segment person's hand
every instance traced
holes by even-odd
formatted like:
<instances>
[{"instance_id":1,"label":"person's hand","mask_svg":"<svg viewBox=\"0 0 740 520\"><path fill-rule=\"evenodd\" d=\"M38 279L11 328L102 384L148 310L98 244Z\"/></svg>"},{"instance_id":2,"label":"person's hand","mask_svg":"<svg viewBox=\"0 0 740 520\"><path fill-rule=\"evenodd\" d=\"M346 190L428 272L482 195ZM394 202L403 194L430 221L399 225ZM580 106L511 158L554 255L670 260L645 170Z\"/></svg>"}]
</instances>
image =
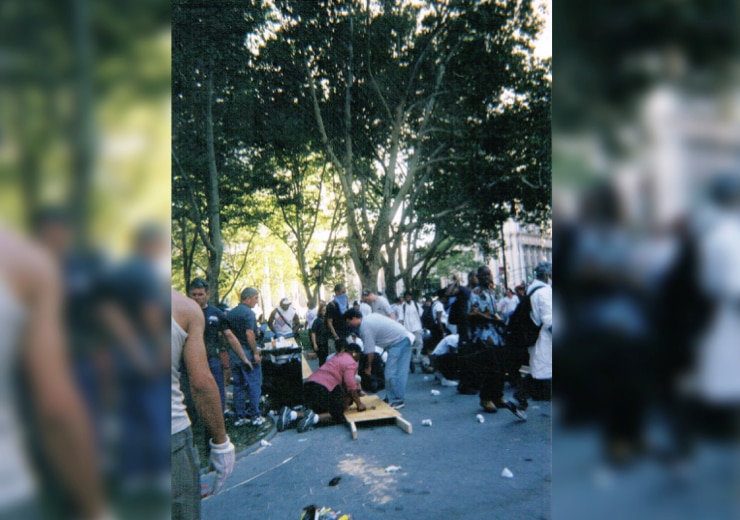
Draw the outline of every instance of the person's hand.
<instances>
[{"instance_id":1,"label":"person's hand","mask_svg":"<svg viewBox=\"0 0 740 520\"><path fill-rule=\"evenodd\" d=\"M251 371L253 368L253 366L249 359L245 356L245 357L241 359L244 364L248 366Z\"/></svg>"},{"instance_id":2,"label":"person's hand","mask_svg":"<svg viewBox=\"0 0 740 520\"><path fill-rule=\"evenodd\" d=\"M362 403L358 403L360 404L357 404L357 409L360 413L361 412L366 410L366 406Z\"/></svg>"},{"instance_id":3,"label":"person's hand","mask_svg":"<svg viewBox=\"0 0 740 520\"><path fill-rule=\"evenodd\" d=\"M210 454L210 461L211 465L216 472L216 476L211 489L210 494L215 496L221 489L225 481L231 474L233 470L235 462L235 448L227 434L225 443L219 444L214 444L212 439L208 441L211 449Z\"/></svg>"},{"instance_id":4,"label":"person's hand","mask_svg":"<svg viewBox=\"0 0 740 520\"><path fill-rule=\"evenodd\" d=\"M367 376L370 376L371 374L371 368L367 368L364 372Z\"/></svg>"},{"instance_id":5,"label":"person's hand","mask_svg":"<svg viewBox=\"0 0 740 520\"><path fill-rule=\"evenodd\" d=\"M258 350L257 352L254 352L254 365L260 365L261 363L261 355Z\"/></svg>"}]
</instances>

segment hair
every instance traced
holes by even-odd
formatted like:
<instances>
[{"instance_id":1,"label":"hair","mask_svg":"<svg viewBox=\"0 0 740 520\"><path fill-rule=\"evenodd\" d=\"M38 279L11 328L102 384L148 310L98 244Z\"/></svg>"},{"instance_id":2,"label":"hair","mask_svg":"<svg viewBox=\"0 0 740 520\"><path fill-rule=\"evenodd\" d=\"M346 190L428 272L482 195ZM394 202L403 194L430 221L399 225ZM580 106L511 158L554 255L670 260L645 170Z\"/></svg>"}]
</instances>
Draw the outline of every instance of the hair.
<instances>
[{"instance_id":1,"label":"hair","mask_svg":"<svg viewBox=\"0 0 740 520\"><path fill-rule=\"evenodd\" d=\"M351 353L356 352L361 354L363 351L362 347L360 347L360 345L356 343L350 343L345 347L344 351L347 352Z\"/></svg>"},{"instance_id":2,"label":"hair","mask_svg":"<svg viewBox=\"0 0 740 520\"><path fill-rule=\"evenodd\" d=\"M339 283L334 286L334 292L335 294L342 290L344 287L345 289L345 285L341 283Z\"/></svg>"},{"instance_id":3,"label":"hair","mask_svg":"<svg viewBox=\"0 0 740 520\"><path fill-rule=\"evenodd\" d=\"M192 280L188 287L188 292L194 289L206 289L207 292L208 290L208 284L204 279L200 278L195 278L197 279Z\"/></svg>"},{"instance_id":4,"label":"hair","mask_svg":"<svg viewBox=\"0 0 740 520\"><path fill-rule=\"evenodd\" d=\"M349 308L344 314L344 319L348 321L352 319L358 318L362 319L363 317L362 313L360 311L353 308Z\"/></svg>"},{"instance_id":5,"label":"hair","mask_svg":"<svg viewBox=\"0 0 740 520\"><path fill-rule=\"evenodd\" d=\"M537 264L534 270L535 277L539 280L546 281L548 277L552 277L552 264L549 262L541 262Z\"/></svg>"},{"instance_id":6,"label":"hair","mask_svg":"<svg viewBox=\"0 0 740 520\"><path fill-rule=\"evenodd\" d=\"M242 301L248 297L252 297L256 296L260 293L257 289L253 288L250 287L243 290L242 291L240 296L241 300L239 301Z\"/></svg>"}]
</instances>

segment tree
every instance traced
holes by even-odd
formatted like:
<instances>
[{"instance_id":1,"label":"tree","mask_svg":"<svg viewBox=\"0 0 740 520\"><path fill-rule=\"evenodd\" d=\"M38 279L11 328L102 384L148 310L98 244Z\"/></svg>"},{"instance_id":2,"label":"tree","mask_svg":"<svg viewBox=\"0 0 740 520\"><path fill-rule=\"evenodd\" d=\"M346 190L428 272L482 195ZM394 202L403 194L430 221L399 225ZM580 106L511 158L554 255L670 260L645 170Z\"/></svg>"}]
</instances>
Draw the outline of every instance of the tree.
<instances>
[{"instance_id":1,"label":"tree","mask_svg":"<svg viewBox=\"0 0 740 520\"><path fill-rule=\"evenodd\" d=\"M228 213L225 208L230 205L237 206L253 189L242 189L249 184L247 172L233 156L234 144L227 141L230 134L222 129L232 124L229 119L248 116L248 106L246 112L237 111L229 101L235 90L235 83L239 80L238 64L244 53L244 38L260 18L261 12L258 7L233 0L204 4L200 2L184 0L173 5L173 215L182 218L183 211L193 223L208 255L207 279L213 302L219 302L219 281L224 248L222 228L227 213L237 220L246 218L249 212L236 211Z\"/></svg>"},{"instance_id":2,"label":"tree","mask_svg":"<svg viewBox=\"0 0 740 520\"><path fill-rule=\"evenodd\" d=\"M532 67L531 48L539 23L530 2L483 3L471 1L410 3L406 2L306 2L276 1L274 38L265 32L265 44L250 60L259 77L259 98L271 101L271 120L294 119L287 147L297 142L323 154L337 174L344 200L349 253L364 286L373 288L378 271L383 267L388 291L394 292L393 280L419 270L420 265L446 253L455 242L476 240L495 234L496 222L507 216L512 206L541 207L549 205L549 166L541 161L550 153L540 125L534 139L523 146L526 136L513 140L536 108L549 110L549 97L543 92L529 92L548 67ZM421 233L432 237L423 254L402 261L401 248ZM484 172L486 190L470 190ZM266 139L276 150L285 145L269 134Z\"/></svg>"}]
</instances>

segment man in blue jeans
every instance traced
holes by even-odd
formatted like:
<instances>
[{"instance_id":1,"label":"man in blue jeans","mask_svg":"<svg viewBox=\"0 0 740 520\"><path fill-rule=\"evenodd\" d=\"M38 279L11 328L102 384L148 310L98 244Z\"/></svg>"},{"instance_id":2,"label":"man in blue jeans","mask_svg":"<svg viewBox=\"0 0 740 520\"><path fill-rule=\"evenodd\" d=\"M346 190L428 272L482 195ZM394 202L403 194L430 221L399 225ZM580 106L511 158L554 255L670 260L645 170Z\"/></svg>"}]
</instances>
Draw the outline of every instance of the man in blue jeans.
<instances>
[{"instance_id":1,"label":"man in blue jeans","mask_svg":"<svg viewBox=\"0 0 740 520\"><path fill-rule=\"evenodd\" d=\"M365 372L370 375L376 345L384 349L388 355L386 362L384 375L385 379L386 399L392 407L398 409L403 407L412 353L411 347L414 337L403 325L385 316L375 313L363 317L360 311L350 308L344 315L346 321L351 328L358 329L364 346L364 350L368 357L368 363Z\"/></svg>"},{"instance_id":2,"label":"man in blue jeans","mask_svg":"<svg viewBox=\"0 0 740 520\"><path fill-rule=\"evenodd\" d=\"M192 281L188 289L188 296L198 304L203 311L206 322L204 336L209 367L219 389L222 411L226 411L225 406L225 385L223 371L223 366L220 355L221 335L227 340L231 348L244 365L251 364L238 340L231 330L230 325L225 313L216 307L208 303L210 296L207 282L200 277Z\"/></svg>"},{"instance_id":3,"label":"man in blue jeans","mask_svg":"<svg viewBox=\"0 0 740 520\"><path fill-rule=\"evenodd\" d=\"M256 340L258 327L255 313L251 310L258 302L259 290L252 288L246 288L241 293L241 303L229 312L228 317L232 331L243 347L247 358L246 363L237 357L233 350L230 352L233 380L233 387L234 409L236 416L235 426L242 426L250 424L254 426L261 426L265 421L260 412L259 407L261 395L262 378L261 359ZM246 401L247 391L249 395L249 409L247 410Z\"/></svg>"}]
</instances>

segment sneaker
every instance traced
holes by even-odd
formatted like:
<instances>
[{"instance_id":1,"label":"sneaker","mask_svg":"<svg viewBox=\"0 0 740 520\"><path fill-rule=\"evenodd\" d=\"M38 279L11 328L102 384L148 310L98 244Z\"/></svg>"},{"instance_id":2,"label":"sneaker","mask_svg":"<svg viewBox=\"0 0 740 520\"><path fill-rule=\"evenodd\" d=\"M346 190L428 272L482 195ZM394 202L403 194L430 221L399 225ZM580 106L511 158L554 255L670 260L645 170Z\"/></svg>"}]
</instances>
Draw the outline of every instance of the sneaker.
<instances>
[{"instance_id":1,"label":"sneaker","mask_svg":"<svg viewBox=\"0 0 740 520\"><path fill-rule=\"evenodd\" d=\"M312 430L314 426L314 422L316 415L312 410L308 409L304 412L304 416L298 421L297 425L297 429L298 433L302 433L309 430Z\"/></svg>"},{"instance_id":2,"label":"sneaker","mask_svg":"<svg viewBox=\"0 0 740 520\"><path fill-rule=\"evenodd\" d=\"M498 410L495 404L491 401L482 401L481 400L480 405L484 410L485 412L490 413L496 413Z\"/></svg>"},{"instance_id":3,"label":"sneaker","mask_svg":"<svg viewBox=\"0 0 740 520\"><path fill-rule=\"evenodd\" d=\"M248 425L252 422L247 418L240 418L234 422L234 426L237 427L246 426L244 425Z\"/></svg>"},{"instance_id":4,"label":"sneaker","mask_svg":"<svg viewBox=\"0 0 740 520\"><path fill-rule=\"evenodd\" d=\"M290 422L290 414L291 410L286 405L280 410L276 425L278 432L282 432L289 426Z\"/></svg>"},{"instance_id":5,"label":"sneaker","mask_svg":"<svg viewBox=\"0 0 740 520\"><path fill-rule=\"evenodd\" d=\"M513 402L509 401L504 402L505 407L511 411L515 415L520 419L526 421L527 419L527 415L523 409L517 407Z\"/></svg>"},{"instance_id":6,"label":"sneaker","mask_svg":"<svg viewBox=\"0 0 740 520\"><path fill-rule=\"evenodd\" d=\"M393 401L390 405L392 408L397 410L403 408L405 405L404 401L397 400L399 401Z\"/></svg>"},{"instance_id":7,"label":"sneaker","mask_svg":"<svg viewBox=\"0 0 740 520\"><path fill-rule=\"evenodd\" d=\"M521 390L517 390L514 394L514 398L519 402L519 409L524 410L528 409L528 401L525 393L520 389Z\"/></svg>"},{"instance_id":8,"label":"sneaker","mask_svg":"<svg viewBox=\"0 0 740 520\"><path fill-rule=\"evenodd\" d=\"M233 410L229 409L228 409L223 412L224 417L228 418L229 417L233 417L235 414Z\"/></svg>"},{"instance_id":9,"label":"sneaker","mask_svg":"<svg viewBox=\"0 0 740 520\"><path fill-rule=\"evenodd\" d=\"M262 416L257 416L257 417L251 420L252 427L253 426L259 426L263 425L266 421L266 419Z\"/></svg>"},{"instance_id":10,"label":"sneaker","mask_svg":"<svg viewBox=\"0 0 740 520\"><path fill-rule=\"evenodd\" d=\"M457 387L459 383L458 381L451 380L447 379L443 376L441 376L440 381L441 381L441 385L447 387Z\"/></svg>"}]
</instances>

